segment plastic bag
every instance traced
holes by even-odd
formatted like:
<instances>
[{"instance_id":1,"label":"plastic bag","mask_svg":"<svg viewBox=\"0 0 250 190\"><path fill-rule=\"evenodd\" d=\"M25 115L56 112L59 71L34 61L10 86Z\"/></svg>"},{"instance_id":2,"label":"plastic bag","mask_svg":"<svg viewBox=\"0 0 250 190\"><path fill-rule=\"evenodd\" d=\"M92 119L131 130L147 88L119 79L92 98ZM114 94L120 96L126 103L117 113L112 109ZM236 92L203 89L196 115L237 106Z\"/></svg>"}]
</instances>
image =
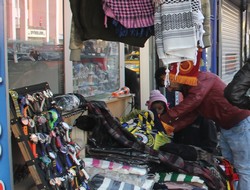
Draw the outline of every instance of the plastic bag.
<instances>
[{"instance_id":1,"label":"plastic bag","mask_svg":"<svg viewBox=\"0 0 250 190\"><path fill-rule=\"evenodd\" d=\"M75 109L78 108L80 104L80 100L76 95L72 94L63 94L65 95L60 95L55 97L54 100L55 100L57 105L61 107L63 110L64 111L70 111Z\"/></svg>"}]
</instances>

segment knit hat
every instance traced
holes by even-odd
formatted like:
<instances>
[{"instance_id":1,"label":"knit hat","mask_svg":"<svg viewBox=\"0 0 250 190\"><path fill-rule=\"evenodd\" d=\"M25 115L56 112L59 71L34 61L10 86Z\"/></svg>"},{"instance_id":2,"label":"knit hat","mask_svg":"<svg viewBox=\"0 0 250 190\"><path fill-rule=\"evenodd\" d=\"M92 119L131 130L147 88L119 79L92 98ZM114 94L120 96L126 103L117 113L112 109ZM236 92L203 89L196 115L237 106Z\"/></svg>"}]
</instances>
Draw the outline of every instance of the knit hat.
<instances>
[{"instance_id":1,"label":"knit hat","mask_svg":"<svg viewBox=\"0 0 250 190\"><path fill-rule=\"evenodd\" d=\"M159 90L153 90L150 92L150 96L149 99L146 103L146 104L148 107L148 109L151 109L151 106L153 102L157 101L161 101L165 103L166 103L166 107L168 107L168 103L166 97L164 95L163 96Z\"/></svg>"},{"instance_id":2,"label":"knit hat","mask_svg":"<svg viewBox=\"0 0 250 190\"><path fill-rule=\"evenodd\" d=\"M197 57L196 64L194 64L194 62L190 60L189 61L185 61L178 63L174 63L170 64L169 73L169 79L170 83L173 82L184 84L192 86L197 86L198 79L197 78L199 71L201 59L202 49L199 49L197 53Z\"/></svg>"}]
</instances>

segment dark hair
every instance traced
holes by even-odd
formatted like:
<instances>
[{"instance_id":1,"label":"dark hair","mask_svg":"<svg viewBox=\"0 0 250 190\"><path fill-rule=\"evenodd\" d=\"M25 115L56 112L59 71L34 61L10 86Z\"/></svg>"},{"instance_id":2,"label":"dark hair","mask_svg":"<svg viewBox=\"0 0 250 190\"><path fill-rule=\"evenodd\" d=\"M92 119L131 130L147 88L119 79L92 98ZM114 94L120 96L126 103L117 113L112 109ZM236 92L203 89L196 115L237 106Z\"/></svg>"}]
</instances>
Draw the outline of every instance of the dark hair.
<instances>
[{"instance_id":1,"label":"dark hair","mask_svg":"<svg viewBox=\"0 0 250 190\"><path fill-rule=\"evenodd\" d=\"M160 87L161 87L165 86L163 85L161 76L164 75L166 75L166 70L165 72L166 68L167 67L160 67L156 70L155 75L156 85Z\"/></svg>"}]
</instances>

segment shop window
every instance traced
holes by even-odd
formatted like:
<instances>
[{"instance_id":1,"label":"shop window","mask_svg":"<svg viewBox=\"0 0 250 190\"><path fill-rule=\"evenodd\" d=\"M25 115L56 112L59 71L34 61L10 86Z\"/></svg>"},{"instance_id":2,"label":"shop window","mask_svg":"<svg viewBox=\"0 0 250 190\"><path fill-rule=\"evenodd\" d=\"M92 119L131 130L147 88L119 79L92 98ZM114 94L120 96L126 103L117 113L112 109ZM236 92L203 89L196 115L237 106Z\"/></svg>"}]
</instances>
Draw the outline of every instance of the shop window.
<instances>
[{"instance_id":1,"label":"shop window","mask_svg":"<svg viewBox=\"0 0 250 190\"><path fill-rule=\"evenodd\" d=\"M6 33L7 31L8 63L9 88L15 88L37 84L43 82L48 82L51 88L54 93L64 93L64 59L63 36L63 1L53 0L46 1L44 0L29 0L25 1L21 0L15 0L13 1L6 1L7 15L7 26Z\"/></svg>"},{"instance_id":2,"label":"shop window","mask_svg":"<svg viewBox=\"0 0 250 190\"><path fill-rule=\"evenodd\" d=\"M140 55L139 51L140 52L138 47L132 46L127 45L125 48L125 67L137 73L138 76L140 72Z\"/></svg>"},{"instance_id":3,"label":"shop window","mask_svg":"<svg viewBox=\"0 0 250 190\"><path fill-rule=\"evenodd\" d=\"M126 44L125 47L125 85L130 88L130 92L134 94L135 96L134 101L135 99L135 107L136 109L140 109L140 51L139 47L131 46Z\"/></svg>"},{"instance_id":4,"label":"shop window","mask_svg":"<svg viewBox=\"0 0 250 190\"><path fill-rule=\"evenodd\" d=\"M74 89L72 90L76 93L79 93L86 97L102 98L106 98L111 95L111 93L119 88L120 84L119 56L119 43L115 42L99 40L89 40L84 42L84 45L81 54L81 62L73 62L73 85Z\"/></svg>"}]
</instances>

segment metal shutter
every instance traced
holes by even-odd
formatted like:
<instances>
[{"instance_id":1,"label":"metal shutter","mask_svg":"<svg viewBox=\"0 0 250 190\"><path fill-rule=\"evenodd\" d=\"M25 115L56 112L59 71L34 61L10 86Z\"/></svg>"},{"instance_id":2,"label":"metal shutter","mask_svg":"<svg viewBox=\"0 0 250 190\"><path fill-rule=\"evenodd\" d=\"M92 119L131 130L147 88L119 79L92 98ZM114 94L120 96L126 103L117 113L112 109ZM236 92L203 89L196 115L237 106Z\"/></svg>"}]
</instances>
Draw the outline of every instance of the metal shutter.
<instances>
[{"instance_id":1,"label":"metal shutter","mask_svg":"<svg viewBox=\"0 0 250 190\"><path fill-rule=\"evenodd\" d=\"M229 83L232 79L237 70L239 70L240 66L240 35L240 29L241 25L240 20L240 12L239 8L232 4L231 2L224 0L223 2L222 0L221 15L221 39L220 43L221 47L220 52L220 62L219 67L220 75L222 79L225 83Z\"/></svg>"}]
</instances>

